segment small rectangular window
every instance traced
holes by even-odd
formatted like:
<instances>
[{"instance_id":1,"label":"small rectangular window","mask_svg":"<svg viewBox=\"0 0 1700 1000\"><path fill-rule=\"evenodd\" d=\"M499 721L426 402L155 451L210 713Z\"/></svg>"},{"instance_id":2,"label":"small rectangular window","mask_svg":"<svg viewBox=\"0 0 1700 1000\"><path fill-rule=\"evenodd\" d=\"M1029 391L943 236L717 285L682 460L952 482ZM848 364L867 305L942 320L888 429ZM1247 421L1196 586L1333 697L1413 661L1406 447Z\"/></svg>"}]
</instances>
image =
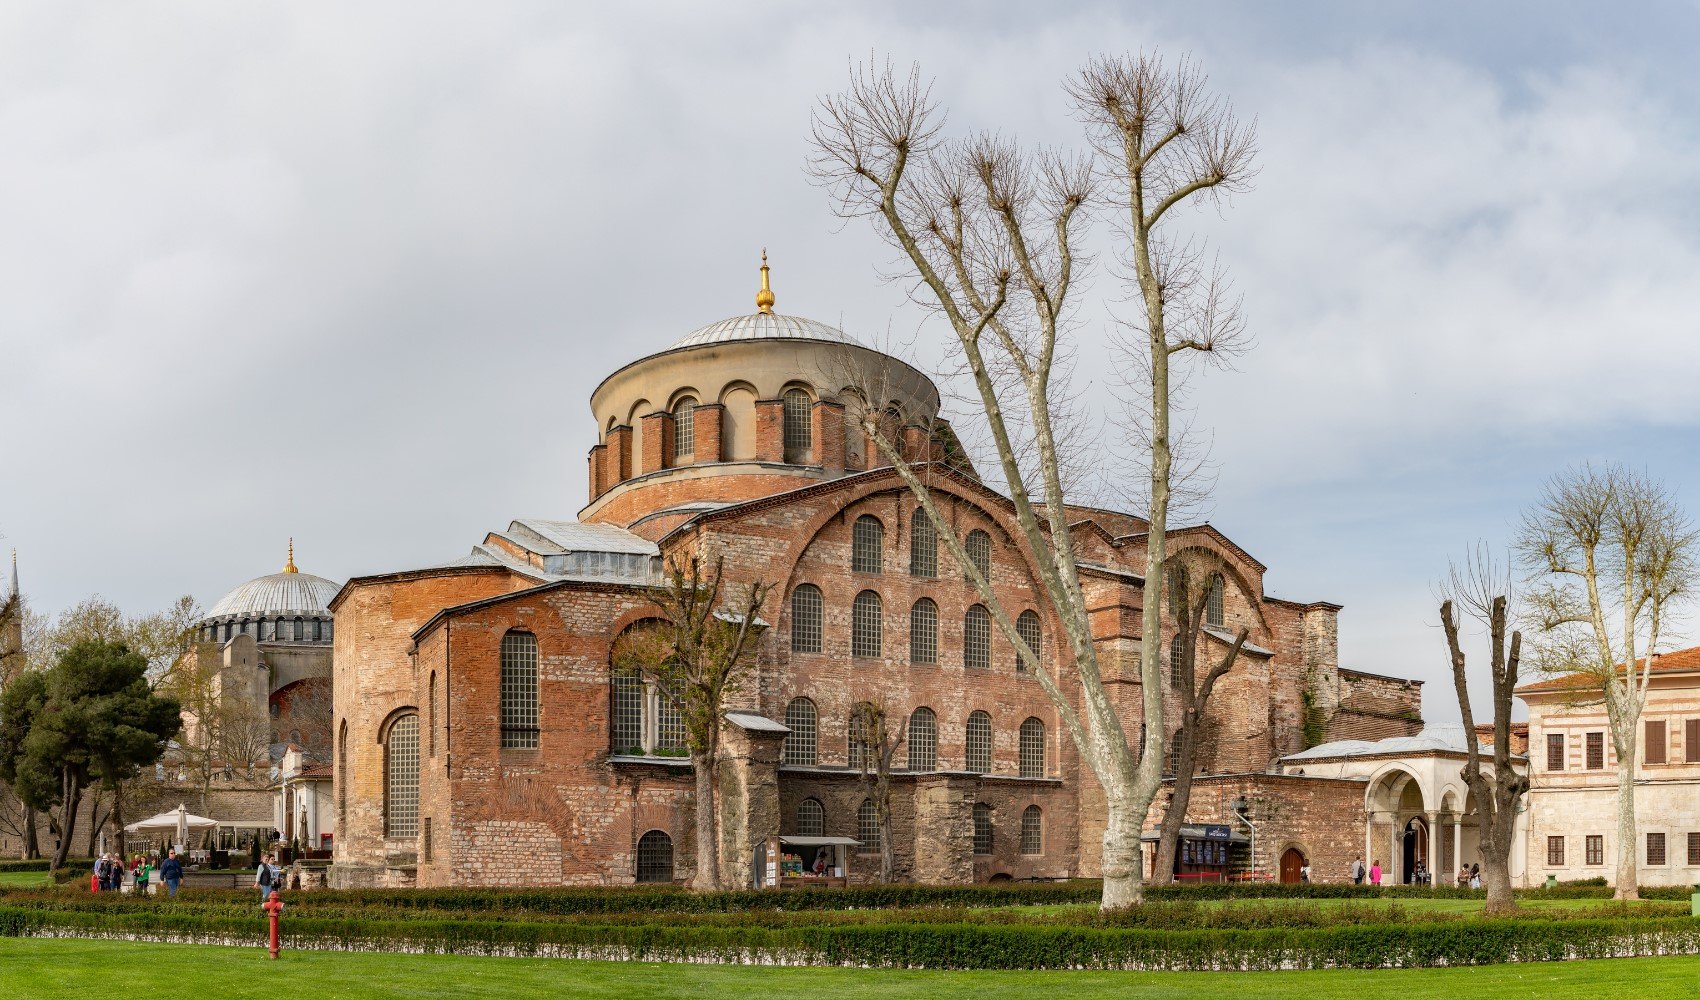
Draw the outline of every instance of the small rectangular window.
<instances>
[{"instance_id":1,"label":"small rectangular window","mask_svg":"<svg viewBox=\"0 0 1700 1000\"><path fill-rule=\"evenodd\" d=\"M1560 867L1564 866L1565 840L1564 836L1548 836L1547 841L1547 867Z\"/></svg>"},{"instance_id":2,"label":"small rectangular window","mask_svg":"<svg viewBox=\"0 0 1700 1000\"><path fill-rule=\"evenodd\" d=\"M1700 833L1690 832L1687 836L1687 865L1692 866L1700 866Z\"/></svg>"},{"instance_id":3,"label":"small rectangular window","mask_svg":"<svg viewBox=\"0 0 1700 1000\"><path fill-rule=\"evenodd\" d=\"M1600 770L1604 768L1604 732L1595 731L1587 733L1585 737L1585 746L1586 750L1585 763L1586 768L1590 770Z\"/></svg>"},{"instance_id":4,"label":"small rectangular window","mask_svg":"<svg viewBox=\"0 0 1700 1000\"><path fill-rule=\"evenodd\" d=\"M433 841L432 820L429 816L422 820L423 860L428 863L433 860Z\"/></svg>"},{"instance_id":5,"label":"small rectangular window","mask_svg":"<svg viewBox=\"0 0 1700 1000\"><path fill-rule=\"evenodd\" d=\"M1561 733L1548 733L1547 738L1547 754L1546 769L1550 772L1560 771L1564 770L1564 761L1566 737Z\"/></svg>"},{"instance_id":6,"label":"small rectangular window","mask_svg":"<svg viewBox=\"0 0 1700 1000\"><path fill-rule=\"evenodd\" d=\"M1690 763L1700 763L1700 718L1685 720L1685 762Z\"/></svg>"},{"instance_id":7,"label":"small rectangular window","mask_svg":"<svg viewBox=\"0 0 1700 1000\"><path fill-rule=\"evenodd\" d=\"M1665 834L1661 832L1651 832L1646 835L1646 864L1650 866L1662 866L1666 864L1666 845Z\"/></svg>"},{"instance_id":8,"label":"small rectangular window","mask_svg":"<svg viewBox=\"0 0 1700 1000\"><path fill-rule=\"evenodd\" d=\"M1585 840L1586 860L1587 865L1604 865L1603 835L1588 835Z\"/></svg>"},{"instance_id":9,"label":"small rectangular window","mask_svg":"<svg viewBox=\"0 0 1700 1000\"><path fill-rule=\"evenodd\" d=\"M1667 729L1665 720L1646 720L1644 724L1644 764L1665 764L1667 760Z\"/></svg>"}]
</instances>

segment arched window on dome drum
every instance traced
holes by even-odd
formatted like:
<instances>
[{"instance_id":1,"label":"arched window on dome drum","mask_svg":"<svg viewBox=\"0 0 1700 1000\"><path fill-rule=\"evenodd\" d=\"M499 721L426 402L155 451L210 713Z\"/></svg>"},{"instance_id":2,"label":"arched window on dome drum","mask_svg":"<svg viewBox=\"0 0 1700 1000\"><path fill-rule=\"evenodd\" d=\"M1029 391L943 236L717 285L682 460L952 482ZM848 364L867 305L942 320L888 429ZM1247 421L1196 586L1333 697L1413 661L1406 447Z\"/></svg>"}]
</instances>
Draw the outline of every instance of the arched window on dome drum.
<instances>
[{"instance_id":1,"label":"arched window on dome drum","mask_svg":"<svg viewBox=\"0 0 1700 1000\"><path fill-rule=\"evenodd\" d=\"M280 642L286 641L289 633L288 624L287 620L280 617L275 620L274 639Z\"/></svg>"},{"instance_id":2,"label":"arched window on dome drum","mask_svg":"<svg viewBox=\"0 0 1700 1000\"><path fill-rule=\"evenodd\" d=\"M991 716L983 710L976 710L969 715L966 726L965 738L966 756L965 764L968 771L983 774L992 772L992 754L993 734Z\"/></svg>"},{"instance_id":3,"label":"arched window on dome drum","mask_svg":"<svg viewBox=\"0 0 1700 1000\"><path fill-rule=\"evenodd\" d=\"M500 744L503 749L536 749L539 745L539 704L538 649L536 637L529 632L511 631L503 636L500 646Z\"/></svg>"},{"instance_id":4,"label":"arched window on dome drum","mask_svg":"<svg viewBox=\"0 0 1700 1000\"><path fill-rule=\"evenodd\" d=\"M977 529L968 534L964 543L964 547L971 563L978 570L981 577L990 583L991 576L991 538L985 531Z\"/></svg>"},{"instance_id":5,"label":"arched window on dome drum","mask_svg":"<svg viewBox=\"0 0 1700 1000\"><path fill-rule=\"evenodd\" d=\"M783 394L783 437L785 462L800 463L808 461L811 457L812 445L812 400L807 392L799 388L792 388Z\"/></svg>"},{"instance_id":6,"label":"arched window on dome drum","mask_svg":"<svg viewBox=\"0 0 1700 1000\"><path fill-rule=\"evenodd\" d=\"M986 608L976 603L967 610L964 620L963 660L965 668L973 669L989 669L990 663L991 617Z\"/></svg>"},{"instance_id":7,"label":"arched window on dome drum","mask_svg":"<svg viewBox=\"0 0 1700 1000\"><path fill-rule=\"evenodd\" d=\"M857 518L853 525L852 570L857 573L882 573L883 524L879 519L870 515L864 515Z\"/></svg>"},{"instance_id":8,"label":"arched window on dome drum","mask_svg":"<svg viewBox=\"0 0 1700 1000\"><path fill-rule=\"evenodd\" d=\"M1216 627L1222 627L1224 623L1224 578L1220 572L1212 575L1207 596L1205 618L1206 624Z\"/></svg>"},{"instance_id":9,"label":"arched window on dome drum","mask_svg":"<svg viewBox=\"0 0 1700 1000\"><path fill-rule=\"evenodd\" d=\"M1045 727L1043 722L1035 717L1030 717L1022 723L1019 732L1019 773L1023 778L1041 778L1045 776Z\"/></svg>"},{"instance_id":10,"label":"arched window on dome drum","mask_svg":"<svg viewBox=\"0 0 1700 1000\"><path fill-rule=\"evenodd\" d=\"M912 772L931 772L937 770L937 732L936 715L929 708L919 707L909 717L907 737L907 769Z\"/></svg>"},{"instance_id":11,"label":"arched window on dome drum","mask_svg":"<svg viewBox=\"0 0 1700 1000\"><path fill-rule=\"evenodd\" d=\"M786 707L784 723L790 731L785 737L782 754L783 763L790 765L815 766L818 758L818 714L815 704L807 697L794 698Z\"/></svg>"},{"instance_id":12,"label":"arched window on dome drum","mask_svg":"<svg viewBox=\"0 0 1700 1000\"><path fill-rule=\"evenodd\" d=\"M329 642L334 640L334 620L330 619L326 619L323 623L323 628L322 632L324 641Z\"/></svg>"},{"instance_id":13,"label":"arched window on dome drum","mask_svg":"<svg viewBox=\"0 0 1700 1000\"><path fill-rule=\"evenodd\" d=\"M1020 850L1023 855L1039 855L1043 853L1043 828L1042 811L1038 805L1030 805L1023 811L1021 827Z\"/></svg>"},{"instance_id":14,"label":"arched window on dome drum","mask_svg":"<svg viewBox=\"0 0 1700 1000\"><path fill-rule=\"evenodd\" d=\"M879 594L871 590L861 592L855 599L853 604L851 652L854 657L867 658L877 658L881 656L883 632L882 602Z\"/></svg>"},{"instance_id":15,"label":"arched window on dome drum","mask_svg":"<svg viewBox=\"0 0 1700 1000\"><path fill-rule=\"evenodd\" d=\"M1029 648L1035 658L1042 657L1042 634L1038 615L1033 610L1026 610L1019 615L1016 622L1016 631ZM1037 659L1031 660L1018 652L1016 659L1016 672L1030 672L1036 668Z\"/></svg>"},{"instance_id":16,"label":"arched window on dome drum","mask_svg":"<svg viewBox=\"0 0 1700 1000\"><path fill-rule=\"evenodd\" d=\"M930 599L923 597L912 606L910 617L910 659L911 663L933 664L937 662L938 637L938 617L937 604Z\"/></svg>"},{"instance_id":17,"label":"arched window on dome drum","mask_svg":"<svg viewBox=\"0 0 1700 1000\"><path fill-rule=\"evenodd\" d=\"M791 616L791 647L793 652L820 653L822 648L822 629L823 599L819 588L811 584L801 584L795 588L792 595Z\"/></svg>"},{"instance_id":18,"label":"arched window on dome drum","mask_svg":"<svg viewBox=\"0 0 1700 1000\"><path fill-rule=\"evenodd\" d=\"M911 525L910 564L910 576L934 579L937 575L937 536L931 520L922 510L918 509L913 514Z\"/></svg>"},{"instance_id":19,"label":"arched window on dome drum","mask_svg":"<svg viewBox=\"0 0 1700 1000\"><path fill-rule=\"evenodd\" d=\"M305 622L303 618L298 616L294 620L294 627L293 629L294 641L299 642L305 641L306 637L305 626Z\"/></svg>"},{"instance_id":20,"label":"arched window on dome drum","mask_svg":"<svg viewBox=\"0 0 1700 1000\"><path fill-rule=\"evenodd\" d=\"M697 403L694 397L686 396L676 402L673 410L674 456L675 464L683 464L693 460L695 449L694 413Z\"/></svg>"},{"instance_id":21,"label":"arched window on dome drum","mask_svg":"<svg viewBox=\"0 0 1700 1000\"><path fill-rule=\"evenodd\" d=\"M642 835L638 843L636 859L636 882L643 884L670 883L673 879L674 852L671 837L663 831L651 830Z\"/></svg>"},{"instance_id":22,"label":"arched window on dome drum","mask_svg":"<svg viewBox=\"0 0 1700 1000\"><path fill-rule=\"evenodd\" d=\"M877 806L871 799L864 799L858 809L858 831L857 840L861 843L857 852L865 854L875 854L880 852L882 839Z\"/></svg>"},{"instance_id":23,"label":"arched window on dome drum","mask_svg":"<svg viewBox=\"0 0 1700 1000\"><path fill-rule=\"evenodd\" d=\"M976 803L973 807L973 853L977 855L989 855L993 853L993 837L992 810L988 803Z\"/></svg>"},{"instance_id":24,"label":"arched window on dome drum","mask_svg":"<svg viewBox=\"0 0 1700 1000\"><path fill-rule=\"evenodd\" d=\"M385 795L384 824L386 837L400 839L417 837L419 828L419 716L411 712L395 719L391 724L385 740Z\"/></svg>"},{"instance_id":25,"label":"arched window on dome drum","mask_svg":"<svg viewBox=\"0 0 1700 1000\"><path fill-rule=\"evenodd\" d=\"M825 836L825 825L824 806L815 798L805 798L798 804L796 820L796 831L798 836L813 837Z\"/></svg>"}]
</instances>

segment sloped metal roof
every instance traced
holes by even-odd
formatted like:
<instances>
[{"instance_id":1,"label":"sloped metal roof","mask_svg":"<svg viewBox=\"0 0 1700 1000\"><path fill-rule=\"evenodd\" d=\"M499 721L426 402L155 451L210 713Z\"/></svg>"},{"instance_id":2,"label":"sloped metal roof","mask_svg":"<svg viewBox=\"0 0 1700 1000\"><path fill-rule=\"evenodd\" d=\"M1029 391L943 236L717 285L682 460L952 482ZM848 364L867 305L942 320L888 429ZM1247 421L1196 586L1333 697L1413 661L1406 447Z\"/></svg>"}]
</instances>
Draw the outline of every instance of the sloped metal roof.
<instances>
[{"instance_id":1,"label":"sloped metal roof","mask_svg":"<svg viewBox=\"0 0 1700 1000\"><path fill-rule=\"evenodd\" d=\"M1469 753L1462 725L1452 724L1427 725L1420 733L1412 736L1394 737L1374 741L1360 740L1340 740L1324 743L1304 751L1282 757L1281 761L1297 761L1379 755L1417 755L1425 753Z\"/></svg>"},{"instance_id":2,"label":"sloped metal roof","mask_svg":"<svg viewBox=\"0 0 1700 1000\"><path fill-rule=\"evenodd\" d=\"M515 520L510 526L510 533L520 530L533 534L539 540L556 547L556 553L543 551L539 554L557 554L561 552L608 552L657 556L661 552L655 543L620 527L604 524L587 524L574 521L527 518Z\"/></svg>"},{"instance_id":3,"label":"sloped metal roof","mask_svg":"<svg viewBox=\"0 0 1700 1000\"><path fill-rule=\"evenodd\" d=\"M732 317L702 327L669 345L671 350L729 342L778 339L823 341L861 346L867 346L835 327L802 317L760 312Z\"/></svg>"},{"instance_id":4,"label":"sloped metal roof","mask_svg":"<svg viewBox=\"0 0 1700 1000\"><path fill-rule=\"evenodd\" d=\"M206 621L278 615L330 617L327 605L340 589L339 584L311 574L279 572L251 580L230 591L216 603L206 617Z\"/></svg>"}]
</instances>

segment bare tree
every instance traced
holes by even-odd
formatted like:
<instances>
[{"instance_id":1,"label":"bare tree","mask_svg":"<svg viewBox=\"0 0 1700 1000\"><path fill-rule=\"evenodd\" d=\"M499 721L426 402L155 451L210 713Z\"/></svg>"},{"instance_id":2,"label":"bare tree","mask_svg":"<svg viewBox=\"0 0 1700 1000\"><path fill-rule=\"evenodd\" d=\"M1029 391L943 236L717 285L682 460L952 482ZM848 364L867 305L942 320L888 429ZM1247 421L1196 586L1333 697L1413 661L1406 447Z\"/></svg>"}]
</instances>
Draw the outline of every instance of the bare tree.
<instances>
[{"instance_id":1,"label":"bare tree","mask_svg":"<svg viewBox=\"0 0 1700 1000\"><path fill-rule=\"evenodd\" d=\"M813 121L811 172L831 192L842 216L870 218L899 252L921 302L949 324L989 429L1000 475L1013 503L1021 543L1033 554L1043 594L1066 633L1081 704L1043 668L1035 673L1106 799L1102 864L1104 909L1125 907L1141 901L1140 826L1161 779L1163 745L1155 739L1136 760L1100 670L1070 534L1065 481L1069 445L1059 426L1054 376L1075 308L1077 241L1088 208L1104 207L1118 220L1130 285L1141 303L1150 409L1149 522L1145 580L1162 581L1173 465L1170 447L1171 359L1186 352L1226 353L1244 333L1238 312L1224 298L1225 284L1200 270L1195 245L1165 236L1163 228L1175 207L1245 188L1252 172L1253 134L1222 101L1205 93L1203 76L1188 62L1171 68L1155 57L1094 59L1066 87L1093 145L1088 156L1025 152L1012 141L988 132L955 142L941 141L942 119L917 69L900 79L889 65L855 70L845 91L822 99ZM948 527L915 461L881 424L882 412L871 407L862 414L863 428L916 496L1004 634L1022 655L1032 655L1010 615ZM1144 719L1162 720L1161 587L1143 600L1141 676Z\"/></svg>"},{"instance_id":2,"label":"bare tree","mask_svg":"<svg viewBox=\"0 0 1700 1000\"><path fill-rule=\"evenodd\" d=\"M1553 476L1537 503L1525 513L1516 546L1536 585L1528 600L1530 614L1542 632L1537 654L1541 671L1576 675L1603 700L1618 760L1616 899L1638 897L1634 786L1640 720L1660 644L1675 606L1690 597L1694 588L1696 532L1674 496L1649 477L1615 464L1601 468L1586 465Z\"/></svg>"},{"instance_id":3,"label":"bare tree","mask_svg":"<svg viewBox=\"0 0 1700 1000\"><path fill-rule=\"evenodd\" d=\"M1477 806L1480 834L1479 850L1487 893L1486 912L1491 915L1509 914L1517 908L1510 877L1510 857L1515 845L1515 827L1522 797L1530 785L1526 774L1518 773L1512 762L1511 731L1513 693L1519 678L1522 632L1513 631L1507 644L1508 608L1511 592L1509 574L1497 565L1485 547L1479 546L1462 565L1452 564L1439 610L1449 650L1454 687L1461 713L1468 755L1462 775ZM1488 666L1492 692L1493 732L1491 776L1483 773L1481 748L1477 735L1455 603L1487 630L1490 645Z\"/></svg>"},{"instance_id":4,"label":"bare tree","mask_svg":"<svg viewBox=\"0 0 1700 1000\"><path fill-rule=\"evenodd\" d=\"M758 617L770 587L758 580L743 587L729 606L722 604L724 559L718 556L706 564L701 556L671 558L665 584L651 591L667 622L662 627L629 629L616 644L614 660L617 669L636 671L656 687L665 703L678 713L693 767L696 789L696 889L720 889L721 820L717 789L721 761L723 714L729 697L741 690L754 666L754 654L763 626Z\"/></svg>"},{"instance_id":5,"label":"bare tree","mask_svg":"<svg viewBox=\"0 0 1700 1000\"><path fill-rule=\"evenodd\" d=\"M878 699L864 700L856 702L850 717L848 743L854 758L852 762L859 770L864 788L875 807L880 839L880 882L891 883L895 877L895 851L891 813L891 774L895 756L905 739L904 728L890 725L889 714L883 701Z\"/></svg>"},{"instance_id":6,"label":"bare tree","mask_svg":"<svg viewBox=\"0 0 1700 1000\"><path fill-rule=\"evenodd\" d=\"M1192 781L1197 765L1199 745L1209 703L1217 683L1231 671L1247 639L1249 630L1242 626L1214 664L1199 677L1197 668L1200 642L1212 603L1223 600L1225 562L1211 550L1194 547L1172 557L1169 572L1171 613L1175 621L1176 648L1171 651L1172 688L1179 701L1179 728L1170 758L1175 763L1172 794L1160 826L1155 873L1158 878L1172 877L1180 831L1189 805Z\"/></svg>"}]
</instances>

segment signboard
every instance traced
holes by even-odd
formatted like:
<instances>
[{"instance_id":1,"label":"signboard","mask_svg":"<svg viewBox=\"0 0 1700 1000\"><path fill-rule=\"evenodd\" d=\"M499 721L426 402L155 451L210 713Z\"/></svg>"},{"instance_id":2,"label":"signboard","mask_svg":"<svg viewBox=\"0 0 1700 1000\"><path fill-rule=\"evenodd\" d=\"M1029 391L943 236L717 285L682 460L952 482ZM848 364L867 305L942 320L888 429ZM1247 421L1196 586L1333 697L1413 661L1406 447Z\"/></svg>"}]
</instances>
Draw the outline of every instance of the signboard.
<instances>
[{"instance_id":1,"label":"signboard","mask_svg":"<svg viewBox=\"0 0 1700 1000\"><path fill-rule=\"evenodd\" d=\"M1231 830L1229 826L1216 824L1205 824L1203 827L1205 840L1227 841L1231 839Z\"/></svg>"}]
</instances>

